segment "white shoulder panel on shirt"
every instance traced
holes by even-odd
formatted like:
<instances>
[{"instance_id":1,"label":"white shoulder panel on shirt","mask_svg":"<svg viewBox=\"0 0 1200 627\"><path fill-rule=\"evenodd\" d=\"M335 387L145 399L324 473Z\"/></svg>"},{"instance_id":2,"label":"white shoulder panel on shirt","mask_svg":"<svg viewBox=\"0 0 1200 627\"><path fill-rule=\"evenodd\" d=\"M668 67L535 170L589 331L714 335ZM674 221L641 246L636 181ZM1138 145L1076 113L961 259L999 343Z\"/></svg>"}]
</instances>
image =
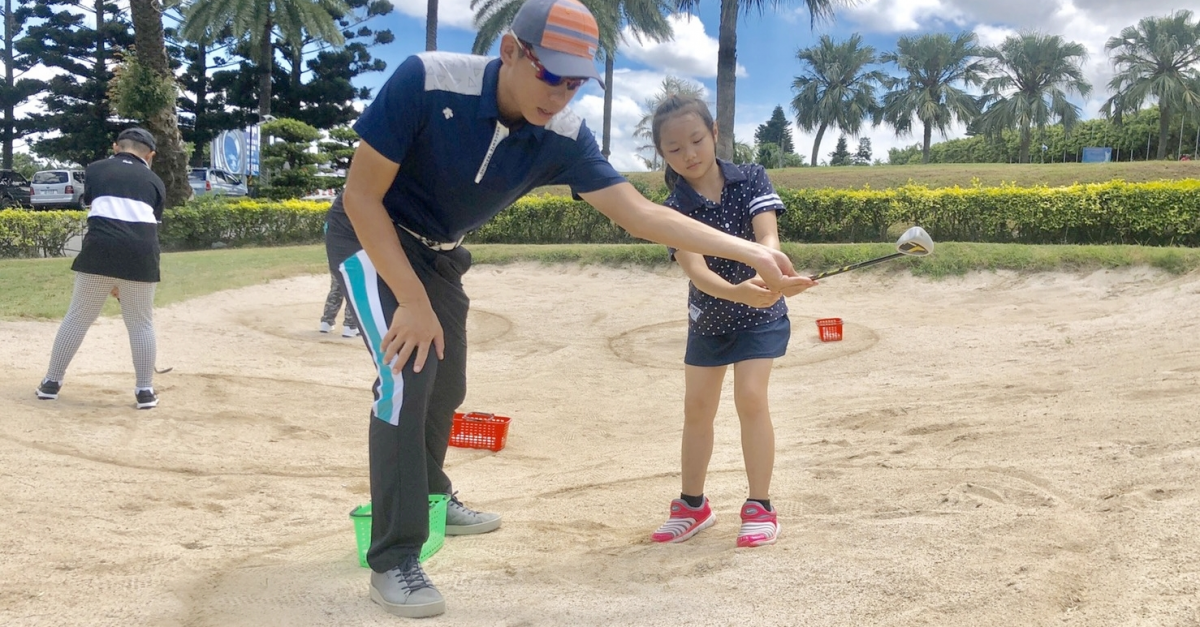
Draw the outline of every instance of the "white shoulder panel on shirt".
<instances>
[{"instance_id":1,"label":"white shoulder panel on shirt","mask_svg":"<svg viewBox=\"0 0 1200 627\"><path fill-rule=\"evenodd\" d=\"M471 96L479 96L482 90L485 68L491 59L482 56L443 52L424 52L417 55L425 66L425 91L444 91Z\"/></svg>"},{"instance_id":2,"label":"white shoulder panel on shirt","mask_svg":"<svg viewBox=\"0 0 1200 627\"><path fill-rule=\"evenodd\" d=\"M578 136L583 120L569 108L565 108L557 114L546 124L545 129L572 140L577 140Z\"/></svg>"}]
</instances>

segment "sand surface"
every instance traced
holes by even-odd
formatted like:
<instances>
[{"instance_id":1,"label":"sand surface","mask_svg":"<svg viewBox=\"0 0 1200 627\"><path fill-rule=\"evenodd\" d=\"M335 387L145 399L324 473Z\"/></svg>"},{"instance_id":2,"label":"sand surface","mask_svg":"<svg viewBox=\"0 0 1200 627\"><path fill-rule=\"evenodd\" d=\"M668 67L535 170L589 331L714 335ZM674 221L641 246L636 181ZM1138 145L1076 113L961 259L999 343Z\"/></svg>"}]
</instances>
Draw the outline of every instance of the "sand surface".
<instances>
[{"instance_id":1,"label":"sand surface","mask_svg":"<svg viewBox=\"0 0 1200 627\"><path fill-rule=\"evenodd\" d=\"M450 538L426 568L447 599L448 612L424 625L965 625L1196 626L1200 617L1200 274L1174 277L1144 268L1076 275L985 273L936 282L900 274L848 273L790 301L794 339L773 373L771 397L777 444L772 498L783 528L776 546L736 550L737 512L747 492L729 374L706 491L717 510L718 524L684 544L661 546L648 540L678 493L686 281L678 271L519 264L476 267L464 280L471 295L469 389L464 409L512 416L508 446L498 453L452 448L446 463L465 503L504 515L503 528L483 536ZM404 624L368 601L366 570L357 566L350 509L368 500L366 441L372 369L362 342L316 332L329 278L315 275L220 293L156 311L160 366L175 369L156 378L162 404L152 411L134 411L128 340L118 317L97 321L72 365L58 401L37 401L32 393L46 366L58 322L0 321L0 583L0 624L19 626L266 626ZM845 319L844 341L820 343L813 320L832 315Z\"/></svg>"}]
</instances>

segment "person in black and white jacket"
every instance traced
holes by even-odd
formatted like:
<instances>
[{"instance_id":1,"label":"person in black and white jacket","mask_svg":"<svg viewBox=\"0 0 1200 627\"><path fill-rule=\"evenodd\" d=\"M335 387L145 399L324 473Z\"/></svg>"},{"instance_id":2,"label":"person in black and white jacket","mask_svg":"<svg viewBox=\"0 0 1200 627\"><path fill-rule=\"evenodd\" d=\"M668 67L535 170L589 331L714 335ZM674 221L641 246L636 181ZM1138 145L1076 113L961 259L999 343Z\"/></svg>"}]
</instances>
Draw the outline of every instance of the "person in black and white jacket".
<instances>
[{"instance_id":1,"label":"person in black and white jacket","mask_svg":"<svg viewBox=\"0 0 1200 627\"><path fill-rule=\"evenodd\" d=\"M160 279L158 228L164 207L165 189L163 182L150 168L156 146L154 137L142 128L130 128L119 132L112 157L92 163L86 170L85 202L89 204L88 227L81 249L72 266L76 276L71 303L56 336L47 374L37 389L38 399L57 400L66 370L110 293L118 298L130 341L136 376L135 398L137 409L150 409L159 403L153 387L156 342L153 324L153 299L156 286Z\"/></svg>"}]
</instances>

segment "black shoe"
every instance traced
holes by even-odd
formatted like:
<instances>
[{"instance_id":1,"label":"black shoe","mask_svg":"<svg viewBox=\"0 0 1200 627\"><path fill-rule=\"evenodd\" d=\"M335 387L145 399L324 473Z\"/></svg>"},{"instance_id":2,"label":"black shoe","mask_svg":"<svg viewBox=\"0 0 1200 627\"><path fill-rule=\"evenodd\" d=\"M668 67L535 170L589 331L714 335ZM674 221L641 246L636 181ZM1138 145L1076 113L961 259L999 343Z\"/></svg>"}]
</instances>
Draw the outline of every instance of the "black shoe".
<instances>
[{"instance_id":1,"label":"black shoe","mask_svg":"<svg viewBox=\"0 0 1200 627\"><path fill-rule=\"evenodd\" d=\"M47 379L44 379L38 387L36 391L38 398L42 400L57 400L61 387L61 383Z\"/></svg>"},{"instance_id":2,"label":"black shoe","mask_svg":"<svg viewBox=\"0 0 1200 627\"><path fill-rule=\"evenodd\" d=\"M136 390L136 409L148 409L156 407L158 403L158 398L155 392L151 389Z\"/></svg>"}]
</instances>

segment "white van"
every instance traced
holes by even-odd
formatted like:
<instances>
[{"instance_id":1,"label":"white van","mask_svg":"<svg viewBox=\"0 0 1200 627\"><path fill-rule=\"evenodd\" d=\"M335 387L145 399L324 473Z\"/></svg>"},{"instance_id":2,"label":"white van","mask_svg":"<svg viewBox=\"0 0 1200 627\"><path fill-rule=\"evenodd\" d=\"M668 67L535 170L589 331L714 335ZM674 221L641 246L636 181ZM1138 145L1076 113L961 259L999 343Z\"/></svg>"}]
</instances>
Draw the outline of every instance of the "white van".
<instances>
[{"instance_id":1,"label":"white van","mask_svg":"<svg viewBox=\"0 0 1200 627\"><path fill-rule=\"evenodd\" d=\"M47 170L36 172L31 181L31 192L30 197L32 208L37 209L66 208L84 210L85 172L81 170L64 170Z\"/></svg>"}]
</instances>

